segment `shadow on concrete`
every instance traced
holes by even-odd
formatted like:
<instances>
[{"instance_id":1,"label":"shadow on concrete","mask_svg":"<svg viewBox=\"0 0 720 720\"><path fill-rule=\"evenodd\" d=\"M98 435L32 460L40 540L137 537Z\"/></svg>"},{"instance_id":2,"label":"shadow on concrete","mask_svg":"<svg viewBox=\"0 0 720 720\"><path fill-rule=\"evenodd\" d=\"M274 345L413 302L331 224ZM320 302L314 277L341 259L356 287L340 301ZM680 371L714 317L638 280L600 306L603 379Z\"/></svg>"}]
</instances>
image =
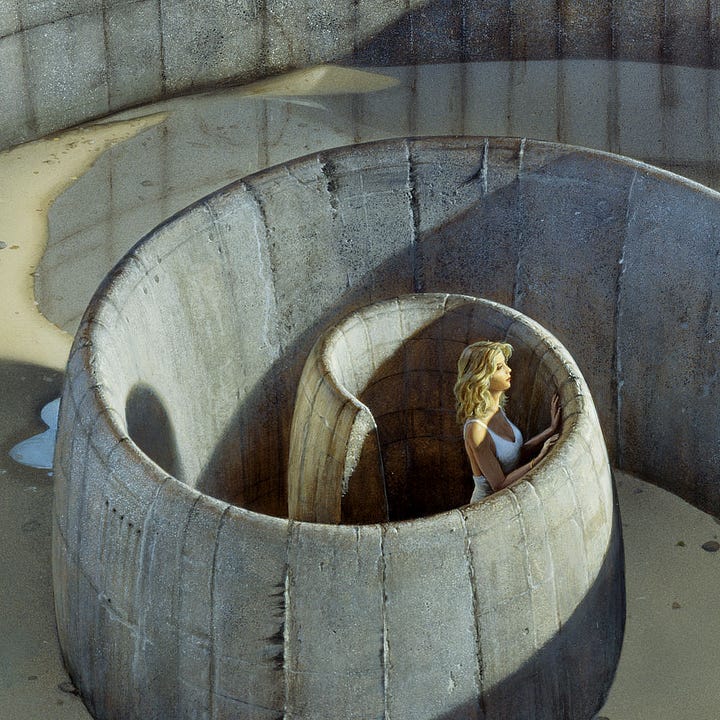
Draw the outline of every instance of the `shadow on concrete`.
<instances>
[{"instance_id":1,"label":"shadow on concrete","mask_svg":"<svg viewBox=\"0 0 720 720\"><path fill-rule=\"evenodd\" d=\"M486 61L584 59L618 60L673 64L707 68L718 67L718 59L709 30L715 22L703 6L692 13L687 5L671 14L664 12L661 5L655 12L623 6L610 0L582 4L582 11L575 6L525 0L516 5L505 0L493 0L481 3L469 3L465 0L435 0L402 15L371 38L359 44L354 51L338 60L349 65L382 66Z\"/></svg>"},{"instance_id":2,"label":"shadow on concrete","mask_svg":"<svg viewBox=\"0 0 720 720\"><path fill-rule=\"evenodd\" d=\"M141 382L133 387L127 399L125 410L128 434L143 452L166 472L182 482L185 482L185 476L180 461L175 431L164 403L152 387Z\"/></svg>"},{"instance_id":3,"label":"shadow on concrete","mask_svg":"<svg viewBox=\"0 0 720 720\"><path fill-rule=\"evenodd\" d=\"M471 718L486 720L517 720L524 718L547 720L591 720L603 708L617 668L624 635L626 613L624 559L617 495L614 491L614 513L611 537L601 569L582 601L549 642L542 647L520 668L498 685L485 690L479 703L466 703L438 716L433 720L467 720ZM592 677L592 685L577 685L577 677ZM594 668L596 675L587 672L587 668Z\"/></svg>"},{"instance_id":4,"label":"shadow on concrete","mask_svg":"<svg viewBox=\"0 0 720 720\"><path fill-rule=\"evenodd\" d=\"M368 271L362 280L340 295L333 308L322 315L318 321L301 333L292 346L286 349L283 356L272 364L264 378L240 404L233 420L217 443L213 456L197 480L197 489L225 501L265 514L288 517L286 477L291 423L298 383L306 359L318 336L342 316L371 302L412 292L416 289L408 281L407 268L412 264L412 252L408 250ZM398 273L400 265L406 269Z\"/></svg>"},{"instance_id":5,"label":"shadow on concrete","mask_svg":"<svg viewBox=\"0 0 720 720\"><path fill-rule=\"evenodd\" d=\"M645 317L634 310L618 314L618 305L649 307L663 300L665 328L681 323L681 316L662 294L677 295L677 288L654 283L650 270L635 262L624 268L622 289L617 276L629 232L635 245L648 246L664 233L641 224L627 228L630 200L645 213L654 212L665 179L643 170L644 195L636 186L637 168L630 162L611 163L603 157L588 159L582 151L558 152L553 146L525 154L520 167L521 140L501 146L513 175L498 176L491 160L485 177L468 159L457 169L439 170L451 175L447 191L453 193L452 208L425 229L419 229L420 201L409 199L415 218L415 242L374 266L370 258L351 283L324 293L325 312L312 308L313 298L298 297L292 315L315 320L297 333L255 387L239 402L233 418L215 442L214 452L199 477L186 480L215 498L268 515L287 516L286 473L290 428L298 381L307 355L318 336L345 315L370 303L414 292L458 293L490 299L515 308L541 323L565 345L583 372L593 396L612 463L640 476L645 476L711 514L720 498L711 479L717 475L709 455L690 452L699 446L698 428L690 424L674 428L675 441L628 455L628 433L642 433L644 437L661 437L660 414L636 417L627 401L619 413L618 351L633 359L629 343L652 343L652 338L633 337L644 328ZM683 203L704 217L714 205L699 192L671 183L667 202ZM438 156L423 154L422 143L412 147L414 176L433 173ZM624 368L624 393L642 392L642 383L650 383L646 371L637 380ZM545 418L532 411L522 432L535 433ZM459 507L465 503L465 490L452 505ZM698 353L697 344L688 343L688 354ZM708 497L701 496L694 485L702 485ZM275 252L282 252L281 240L275 240ZM700 295L695 302L711 302ZM421 182L418 192L429 191ZM511 412L522 423L521 413ZM597 181L610 175L611 182ZM546 191L552 181L555 192Z\"/></svg>"},{"instance_id":6,"label":"shadow on concrete","mask_svg":"<svg viewBox=\"0 0 720 720\"><path fill-rule=\"evenodd\" d=\"M333 307L321 315L317 322L307 328L268 370L264 378L241 402L233 420L219 439L212 457L198 479L197 489L219 499L264 514L287 517L287 489L286 478L291 422L298 383L306 358L319 335L343 317L370 303L414 292L455 292L484 298L512 306L514 273L518 260L521 229L517 211L519 181L515 180L490 194L493 199L488 203L488 195L482 195L449 221L420 234L415 245L367 270L362 278L339 295ZM441 457L431 458L425 451L413 466L420 475L412 480L417 487L415 500L405 509L395 503L391 513L394 519L417 517L464 505L473 491L469 465L460 472L456 463L450 468L445 467ZM495 238L504 237L485 249L476 249L478 270L467 262L467 242L484 234L491 227ZM426 497L419 486L426 482L435 486L441 473L447 486L440 500L435 492ZM487 268L497 266L495 284L486 282ZM540 428L530 427L519 418L522 433L535 432ZM456 452L463 457L461 433L458 426ZM448 386L448 402L453 405L452 387ZM417 272L416 265L425 265L427 272ZM494 256L502 253L502 262ZM552 322L545 325L552 332Z\"/></svg>"}]
</instances>

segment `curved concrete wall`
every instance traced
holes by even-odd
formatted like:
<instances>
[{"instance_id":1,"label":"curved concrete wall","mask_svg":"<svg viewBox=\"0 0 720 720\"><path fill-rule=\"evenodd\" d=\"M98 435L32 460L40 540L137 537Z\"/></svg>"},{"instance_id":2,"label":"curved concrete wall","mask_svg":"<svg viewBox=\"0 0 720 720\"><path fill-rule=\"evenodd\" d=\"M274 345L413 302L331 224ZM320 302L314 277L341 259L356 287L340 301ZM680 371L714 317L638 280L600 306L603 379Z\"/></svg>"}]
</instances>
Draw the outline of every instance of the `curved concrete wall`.
<instances>
[{"instance_id":1,"label":"curved concrete wall","mask_svg":"<svg viewBox=\"0 0 720 720\"><path fill-rule=\"evenodd\" d=\"M246 179L203 201L156 232L152 253L141 246L127 261L152 278L128 308L164 347L188 347L186 352L167 354L167 373L156 370L153 348L139 347L135 355L138 383L151 382L168 411L178 441L177 475L202 491L262 512L285 514L285 471L292 406L302 365L315 339L340 312L382 298L414 292L459 292L485 297L516 308L537 319L565 344L583 369L594 398L614 464L651 479L708 512L720 513L720 488L717 481L718 380L712 350L720 332L716 269L720 210L715 193L643 165L603 154L532 141L460 139L377 143L354 150L331 150ZM230 379L220 400L187 392L198 380L194 368L207 366L212 357L220 357ZM239 311L230 318L219 310L223 292ZM194 418L205 414L213 419L205 435L197 433ZM119 347L133 346L132 327L122 324ZM180 284L186 262L198 271ZM237 278L227 267L254 268ZM193 339L195 332L210 338L202 348ZM202 303L187 299L206 296L209 287L218 289ZM210 365L205 382L220 382Z\"/></svg>"},{"instance_id":2,"label":"curved concrete wall","mask_svg":"<svg viewBox=\"0 0 720 720\"><path fill-rule=\"evenodd\" d=\"M160 427L175 423L181 449L186 442L177 423L183 413L196 436L218 435L227 397L237 405L237 382L253 358L232 343L249 330L238 326L237 305L225 295L251 277L235 239L194 235L192 213L179 221L188 235L162 232L140 247L113 275L85 318L71 354L58 438L54 538L54 572L60 641L70 673L97 718L197 717L351 719L381 718L510 720L531 715L538 720L590 719L602 705L619 655L625 611L621 543L608 460L591 396L572 358L546 331L514 310L469 298L425 297L404 300L404 316L443 314L445 331L483 332L514 343L518 412L529 427L546 418L551 392L559 391L565 420L557 448L524 482L481 503L408 522L334 526L269 517L221 501L190 487L192 469L180 458L187 483L169 476L137 449ZM138 413L143 402L154 410L129 438L130 414ZM166 317L181 295L193 316ZM212 269L219 270L229 285L218 288ZM297 180L309 180L299 164L292 171ZM256 416L268 433L269 414ZM252 347L255 339L245 336L242 347Z\"/></svg>"},{"instance_id":3,"label":"curved concrete wall","mask_svg":"<svg viewBox=\"0 0 720 720\"><path fill-rule=\"evenodd\" d=\"M512 363L515 369L509 412L528 437L543 428L535 427L547 417L553 381L544 388L540 383L553 375L542 362L548 346L538 340L544 335L537 332L536 346L526 347L528 340L517 333L514 323L528 331L520 315L491 303L463 296L430 293L404 296L361 308L331 327L315 342L300 379L293 415L288 466L288 506L291 519L329 523L380 522L418 517L452 509L470 498L473 486L457 420L453 390L457 374L457 360L464 347L480 338L504 340L521 346ZM576 461L582 463L582 450Z\"/></svg>"},{"instance_id":4,"label":"curved concrete wall","mask_svg":"<svg viewBox=\"0 0 720 720\"><path fill-rule=\"evenodd\" d=\"M0 108L0 149L126 107L225 82L246 81L292 68L330 61L372 65L510 59L603 58L718 67L718 3L684 0L665 2L613 0L559 4L535 0L468 3L463 0L395 0L383 3L352 2L328 3L279 0L228 2L216 0L207 3L115 0L101 5L81 0L47 4L24 0L0 0L0 83L7 99Z\"/></svg>"},{"instance_id":5,"label":"curved concrete wall","mask_svg":"<svg viewBox=\"0 0 720 720\"><path fill-rule=\"evenodd\" d=\"M716 270L720 208L717 194L639 163L558 145L527 141L459 138L393 141L321 153L245 179L195 205L140 244L109 279L81 327L69 365L57 456L55 579L61 640L71 672L103 718L137 711L126 705L148 697L170 717L176 707L235 701L275 710L283 701L275 696L243 696L235 687L286 687L284 674L313 666L314 651L301 659L287 638L314 638L329 618L343 628L327 597L346 598L350 574L366 562L387 579L388 560L421 546L423 571L430 567L444 589L462 574L431 559L447 555L448 542L464 546L469 514L453 512L411 523L327 532L327 527L268 517L285 513L284 475L293 402L303 363L317 336L344 314L372 301L415 291L464 292L491 298L535 316L562 340L584 370L617 463L651 478L710 512L719 512L717 373L711 351L720 333ZM594 559L584 602L562 614L577 651L586 619L604 613L617 571L616 551ZM539 517L530 511L517 514L513 492L478 507L500 513L499 521L483 517L482 528L509 527L503 517ZM283 624L297 582L317 594L314 615ZM487 707L503 708L517 680L535 672L535 660L521 667L494 666L503 703ZM565 642L555 628L535 638L529 658L542 659ZM366 668L385 640L358 619L358 632L378 642L357 648L359 667ZM277 615L236 617L227 598L238 598L241 577L243 606L255 610L275 598ZM317 559L313 574L301 577L286 571L297 561L294 552ZM416 636L433 638L438 608L410 581L412 602L430 603L433 628ZM138 692L91 695L117 677ZM542 698L538 703L558 711L549 717L585 717L571 701L559 709ZM285 698L299 714L309 701L297 683ZM176 482L138 451L136 443L182 481ZM338 666L334 678L348 690L350 669ZM308 672L306 690L328 680L319 672ZM436 596L454 617L468 617L440 594ZM597 546L603 552L620 541L603 535ZM533 506L535 484L517 490ZM353 648L349 634L338 631L338 647ZM510 603L503 636L516 628ZM328 544L341 543L352 554L328 552ZM404 527L419 529L404 547ZM483 550L496 540L493 534L478 541ZM107 655L94 650L113 636ZM392 649L402 658L407 648L402 640ZM412 697L397 704L415 713ZM556 514L575 512L569 499ZM542 540L545 530L522 525ZM609 526L597 516L592 532ZM467 677L469 664L449 678ZM517 547L521 535L499 547ZM529 581L542 593L552 586ZM403 613L405 604L385 607Z\"/></svg>"},{"instance_id":6,"label":"curved concrete wall","mask_svg":"<svg viewBox=\"0 0 720 720\"><path fill-rule=\"evenodd\" d=\"M242 90L171 103L164 123L108 151L54 203L49 216L49 243L36 276L35 292L44 316L74 335L83 313L102 278L143 235L174 213L239 177L308 153L353 143L416 135L498 135L567 143L622 154L684 175L720 189L720 148L715 83L720 87L720 71L646 63L568 62L504 62L385 68L381 72L399 81L397 87L377 93L317 97L318 107L289 99L247 97Z\"/></svg>"}]
</instances>

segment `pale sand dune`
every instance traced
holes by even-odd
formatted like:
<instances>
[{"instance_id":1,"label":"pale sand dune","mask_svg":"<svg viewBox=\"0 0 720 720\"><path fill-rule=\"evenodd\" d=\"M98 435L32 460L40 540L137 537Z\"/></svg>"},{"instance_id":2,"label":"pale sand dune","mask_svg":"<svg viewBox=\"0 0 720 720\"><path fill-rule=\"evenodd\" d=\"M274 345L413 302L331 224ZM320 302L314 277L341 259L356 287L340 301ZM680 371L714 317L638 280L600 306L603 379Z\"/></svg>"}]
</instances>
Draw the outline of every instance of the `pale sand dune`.
<instances>
[{"instance_id":1,"label":"pale sand dune","mask_svg":"<svg viewBox=\"0 0 720 720\"><path fill-rule=\"evenodd\" d=\"M614 720L716 720L720 715L720 686L715 680L720 669L720 552L709 552L701 546L719 540L720 526L715 519L667 492L624 473L616 473L625 545L627 596L627 615L625 640L615 682L601 716Z\"/></svg>"}]
</instances>

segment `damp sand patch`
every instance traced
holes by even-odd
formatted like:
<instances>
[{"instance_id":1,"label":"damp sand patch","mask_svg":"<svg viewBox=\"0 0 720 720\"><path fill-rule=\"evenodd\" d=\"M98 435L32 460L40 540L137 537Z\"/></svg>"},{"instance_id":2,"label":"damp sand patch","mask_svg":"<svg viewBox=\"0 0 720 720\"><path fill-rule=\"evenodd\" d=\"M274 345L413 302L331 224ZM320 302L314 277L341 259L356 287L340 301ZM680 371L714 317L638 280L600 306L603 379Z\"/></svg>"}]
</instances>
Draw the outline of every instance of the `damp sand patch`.
<instances>
[{"instance_id":1,"label":"damp sand patch","mask_svg":"<svg viewBox=\"0 0 720 720\"><path fill-rule=\"evenodd\" d=\"M115 123L90 125L12 148L0 154L0 359L30 363L64 371L72 337L47 320L39 311L34 292L34 274L46 247L48 230L48 210L57 196L91 167L100 155L115 144L128 139L165 120L166 114L155 114Z\"/></svg>"}]
</instances>

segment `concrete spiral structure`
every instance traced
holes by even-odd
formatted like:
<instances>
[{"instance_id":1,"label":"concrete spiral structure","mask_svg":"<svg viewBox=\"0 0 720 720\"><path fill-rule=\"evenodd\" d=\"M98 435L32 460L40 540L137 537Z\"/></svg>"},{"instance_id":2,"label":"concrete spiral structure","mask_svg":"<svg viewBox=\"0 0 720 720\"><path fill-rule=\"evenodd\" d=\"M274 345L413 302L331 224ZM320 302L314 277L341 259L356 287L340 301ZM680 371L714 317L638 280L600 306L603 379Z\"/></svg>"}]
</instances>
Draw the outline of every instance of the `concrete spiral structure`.
<instances>
[{"instance_id":1,"label":"concrete spiral structure","mask_svg":"<svg viewBox=\"0 0 720 720\"><path fill-rule=\"evenodd\" d=\"M291 433L288 475L289 514L292 519L327 523L376 522L418 517L452 507L469 497L472 487L467 478L467 462L456 419L453 393L458 357L465 346L480 337L510 342L517 349L514 362L518 369L511 415L523 418L525 429L538 425L539 408L546 409L548 394L558 390L565 410L564 457L553 461L551 475L573 478L564 490L575 498L579 491L589 516L605 518L596 528L604 527L604 540L583 538L577 547L589 544L601 548L604 557L611 530L612 502L604 441L589 393L574 363L547 332L514 310L486 301L457 295L423 294L399 297L359 309L324 333L313 347L299 383ZM576 481L582 476L593 477L597 486L579 490ZM489 577L478 583L491 588L495 583ZM571 564L576 567L586 564L578 557ZM489 546L482 551L488 557L494 550Z\"/></svg>"},{"instance_id":2,"label":"concrete spiral structure","mask_svg":"<svg viewBox=\"0 0 720 720\"><path fill-rule=\"evenodd\" d=\"M166 418L145 374L134 364L145 338L130 331L124 350L109 329L119 306L132 317L137 300L163 324L162 308L151 310L144 290L154 277L133 264L120 269L108 292L96 301L74 351L63 407L56 531L56 594L62 645L74 678L96 717L379 718L591 718L603 702L621 648L624 602L621 547L607 455L590 393L571 357L551 335L515 310L473 298L432 294L403 297L355 312L316 344L345 381L376 395L372 406L384 431L401 405L413 430L405 432L404 455L416 457L406 476L396 466L389 507L394 516L419 503L407 486L424 487L424 507L464 504L469 492L452 402L455 361L464 344L478 336L507 340L516 347L516 401L511 411L527 429L537 425L554 390L560 394L565 419L560 445L525 482L484 502L419 519L360 525L328 525L273 518L223 503L167 475L135 446L128 426L134 424L144 443L182 409L169 406ZM340 489L327 462L330 451L353 450L342 431L346 396L331 392L312 352L298 395L312 395L309 415L300 400L294 423L303 448L290 454L291 496L295 478L293 456L302 456L318 497ZM362 492L374 459L356 461L348 515L371 520L373 495ZM389 473L393 469L392 441L381 431L379 447ZM339 419L333 432L321 433L334 413ZM139 253L156 251L151 240Z\"/></svg>"},{"instance_id":3,"label":"concrete spiral structure","mask_svg":"<svg viewBox=\"0 0 720 720\"><path fill-rule=\"evenodd\" d=\"M67 666L96 718L201 717L276 718L442 718L589 718L600 708L613 674L621 643L624 601L620 536L605 448L588 388L567 352L543 330L511 309L470 299L430 295L396 302L409 342L389 342L387 359L435 334L434 349L418 355L429 359L454 335L439 366L447 383L450 359L475 332L505 338L517 346L514 414L530 433L545 421L553 388L561 393L566 422L561 445L527 482L480 505L456 509L469 497L468 470L428 445L422 463L445 492L407 499L420 518L401 520L403 478L399 479L388 523L329 525L288 520L285 483L291 421L301 369L320 332L377 298L462 283L496 294L497 273L504 263L486 254L505 236L508 204L545 211L540 199L557 195L557 183L547 182L554 168L581 176L576 207L605 206L609 178L640 169L602 155L515 140L437 140L387 142L310 157L239 182L186 210L138 245L108 278L86 314L71 353L62 405L56 457L54 572L59 635ZM405 409L426 407L430 400L416 397ZM597 183L600 200L588 192L588 182ZM534 185L522 172L540 176ZM413 475L419 486L430 478Z\"/></svg>"},{"instance_id":4,"label":"concrete spiral structure","mask_svg":"<svg viewBox=\"0 0 720 720\"><path fill-rule=\"evenodd\" d=\"M490 302L459 296L427 293L375 303L355 311L322 334L311 350L299 383L291 431L288 470L288 506L291 519L331 523L362 523L415 518L451 509L469 498L472 490L464 448L457 425L453 388L457 375L457 360L465 346L481 337L509 341L517 350L513 363L517 368L511 413L527 430L538 431L540 408L547 414L547 395L559 387L563 397L572 461L563 460L571 478L582 474L581 465L601 486L579 492L591 517L603 507L605 533L611 532L610 474L602 469L607 452L587 388L573 362L552 353L558 342L519 313ZM582 442L577 441L576 413L588 424ZM596 543L583 539L576 547ZM584 565L584 559L576 558L572 565ZM571 482L566 492L578 493ZM607 535L599 544L606 551ZM553 475L562 475L555 466Z\"/></svg>"}]
</instances>

